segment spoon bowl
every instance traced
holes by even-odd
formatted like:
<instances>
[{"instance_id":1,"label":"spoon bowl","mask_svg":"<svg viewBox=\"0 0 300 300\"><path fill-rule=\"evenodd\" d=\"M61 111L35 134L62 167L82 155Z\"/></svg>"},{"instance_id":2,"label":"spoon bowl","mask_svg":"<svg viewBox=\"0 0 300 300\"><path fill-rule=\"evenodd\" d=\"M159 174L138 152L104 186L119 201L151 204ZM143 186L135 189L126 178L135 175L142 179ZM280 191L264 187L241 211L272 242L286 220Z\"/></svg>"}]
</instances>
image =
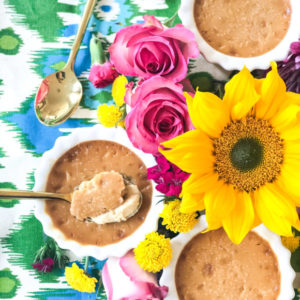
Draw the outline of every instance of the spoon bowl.
<instances>
[{"instance_id":1,"label":"spoon bowl","mask_svg":"<svg viewBox=\"0 0 300 300\"><path fill-rule=\"evenodd\" d=\"M48 126L53 126L58 125L70 117L77 108L81 100L83 92L82 91L82 85L71 68L67 67L59 71L54 73L46 77L43 81L37 94L35 101L35 111L38 118L42 123Z\"/></svg>"}]
</instances>

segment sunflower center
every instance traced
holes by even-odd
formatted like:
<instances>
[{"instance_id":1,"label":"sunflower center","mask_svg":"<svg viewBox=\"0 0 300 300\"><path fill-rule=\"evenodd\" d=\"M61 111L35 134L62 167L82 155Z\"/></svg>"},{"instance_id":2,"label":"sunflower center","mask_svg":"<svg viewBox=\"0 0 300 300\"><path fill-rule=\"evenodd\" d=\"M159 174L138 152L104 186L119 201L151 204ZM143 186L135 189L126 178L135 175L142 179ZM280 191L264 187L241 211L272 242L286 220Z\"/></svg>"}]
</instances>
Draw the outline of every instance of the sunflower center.
<instances>
[{"instance_id":1,"label":"sunflower center","mask_svg":"<svg viewBox=\"0 0 300 300\"><path fill-rule=\"evenodd\" d=\"M261 143L257 139L253 138L242 138L238 140L231 150L230 157L231 162L234 167L242 172L249 171L256 168L262 162L263 158L263 147Z\"/></svg>"},{"instance_id":2,"label":"sunflower center","mask_svg":"<svg viewBox=\"0 0 300 300\"><path fill-rule=\"evenodd\" d=\"M214 140L214 149L213 154L215 158L214 170L225 183L231 184L238 190L249 192L255 190L268 182L273 182L280 173L281 167L284 157L284 146L283 141L267 120L256 119L253 117L249 117L242 121L233 121L226 126L222 132L220 137Z\"/></svg>"}]
</instances>

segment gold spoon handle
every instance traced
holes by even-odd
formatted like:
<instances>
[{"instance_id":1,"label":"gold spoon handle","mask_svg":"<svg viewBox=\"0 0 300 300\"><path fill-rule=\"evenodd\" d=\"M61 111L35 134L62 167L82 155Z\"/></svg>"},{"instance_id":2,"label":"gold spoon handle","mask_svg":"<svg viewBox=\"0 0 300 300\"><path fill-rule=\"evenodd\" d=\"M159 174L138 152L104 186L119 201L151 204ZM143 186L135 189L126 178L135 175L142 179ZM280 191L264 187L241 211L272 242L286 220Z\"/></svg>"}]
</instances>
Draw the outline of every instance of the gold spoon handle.
<instances>
[{"instance_id":1,"label":"gold spoon handle","mask_svg":"<svg viewBox=\"0 0 300 300\"><path fill-rule=\"evenodd\" d=\"M70 198L68 194L63 194L44 192L24 191L20 190L0 189L0 198L20 198L39 199L43 198L54 199L59 199L71 202L71 196Z\"/></svg>"},{"instance_id":2,"label":"gold spoon handle","mask_svg":"<svg viewBox=\"0 0 300 300\"><path fill-rule=\"evenodd\" d=\"M73 71L74 67L74 64L77 53L79 48L89 20L92 12L95 5L96 0L88 0L87 4L86 4L84 12L78 29L73 46L70 53L66 67L70 67Z\"/></svg>"}]
</instances>

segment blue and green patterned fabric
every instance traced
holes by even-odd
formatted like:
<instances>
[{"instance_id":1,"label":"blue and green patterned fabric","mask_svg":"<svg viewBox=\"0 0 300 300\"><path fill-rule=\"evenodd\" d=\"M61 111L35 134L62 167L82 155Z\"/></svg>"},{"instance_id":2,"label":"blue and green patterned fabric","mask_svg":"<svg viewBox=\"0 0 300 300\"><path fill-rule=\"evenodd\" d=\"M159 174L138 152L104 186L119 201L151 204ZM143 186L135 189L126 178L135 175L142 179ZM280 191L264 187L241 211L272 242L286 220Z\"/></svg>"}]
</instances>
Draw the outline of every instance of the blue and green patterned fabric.
<instances>
[{"instance_id":1,"label":"blue and green patterned fabric","mask_svg":"<svg viewBox=\"0 0 300 300\"><path fill-rule=\"evenodd\" d=\"M42 79L65 65L86 1L82 0L0 0L0 188L31 190L34 184L34 172L43 153L53 147L55 140L60 136L70 134L75 128L92 126L97 123L96 110L99 104L112 102L111 86L101 89L95 89L88 80L90 65L89 41L93 32L102 38L106 49L113 40L116 32L122 27L143 21L142 16L145 14L154 15L163 22L175 14L180 4L180 0L99 0L96 4L75 63L75 71L83 86L84 95L79 108L71 118L57 127L46 127L37 121L34 111L34 98ZM65 281L63 269L56 269L49 273L42 273L32 268L35 253L46 240L41 224L33 215L34 202L30 201L0 199L0 298L29 299L96 299L96 294L86 294L72 290ZM103 266L103 262L93 259L89 270L92 275ZM106 299L103 287L98 294L97 299ZM222 71L211 68L220 77L228 75ZM294 264L300 269L297 257ZM175 23L181 21L176 17Z\"/></svg>"}]
</instances>

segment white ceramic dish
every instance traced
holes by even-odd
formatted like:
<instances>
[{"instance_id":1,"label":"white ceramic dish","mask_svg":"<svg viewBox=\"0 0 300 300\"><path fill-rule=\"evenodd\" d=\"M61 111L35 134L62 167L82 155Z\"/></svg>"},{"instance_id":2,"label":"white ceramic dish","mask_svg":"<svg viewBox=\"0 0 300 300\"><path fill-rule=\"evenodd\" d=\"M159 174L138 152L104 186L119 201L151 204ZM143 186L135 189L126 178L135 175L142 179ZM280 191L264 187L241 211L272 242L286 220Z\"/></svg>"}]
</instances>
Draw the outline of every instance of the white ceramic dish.
<instances>
[{"instance_id":1,"label":"white ceramic dish","mask_svg":"<svg viewBox=\"0 0 300 300\"><path fill-rule=\"evenodd\" d=\"M295 277L295 273L290 264L290 252L282 245L280 237L266 228L264 225L261 225L252 230L255 232L268 242L275 254L278 260L278 264L281 275L280 293L277 300L290 300L294 298L293 281ZM173 255L171 263L168 267L164 269L160 282L161 286L165 285L169 287L169 291L168 295L164 300L175 300L179 299L178 296L175 283L175 271L177 262L180 255L183 249L188 242L195 236L207 228L207 224L204 216L202 216L199 221L196 225L190 232L183 234L178 235L178 236L171 240Z\"/></svg>"},{"instance_id":2,"label":"white ceramic dish","mask_svg":"<svg viewBox=\"0 0 300 300\"><path fill-rule=\"evenodd\" d=\"M245 64L250 71L257 69L266 69L270 66L270 62L282 60L286 57L289 51L290 44L295 41L297 41L300 35L300 0L290 0L292 12L290 26L284 38L276 47L262 55L248 58L229 56L218 51L209 45L200 34L194 20L194 6L195 0L182 0L178 14L184 26L190 29L195 35L200 51L209 62L218 64L226 70L241 70Z\"/></svg>"},{"instance_id":3,"label":"white ceramic dish","mask_svg":"<svg viewBox=\"0 0 300 300\"><path fill-rule=\"evenodd\" d=\"M110 256L122 257L128 250L136 247L140 241L144 239L145 234L156 230L159 214L162 209L162 203L157 204L159 194L153 186L153 190L152 203L144 223L132 234L126 238L116 243L105 246L83 245L73 240L67 239L61 231L54 226L50 217L45 211L45 201L40 200L36 201L35 211L35 215L43 225L44 232L49 236L56 240L58 244L61 248L71 250L76 256L92 256L100 260L105 259ZM44 191L46 186L46 182L50 171L56 160L68 150L79 143L90 140L106 140L116 142L125 146L135 153L143 161L147 168L151 167L156 164L152 155L143 153L143 152L133 147L125 131L121 128L107 128L101 125L95 125L94 127L74 129L74 132L67 136L59 137L56 141L54 147L50 150L44 153L42 157L38 168L35 173L35 185L33 190L38 191Z\"/></svg>"}]
</instances>

